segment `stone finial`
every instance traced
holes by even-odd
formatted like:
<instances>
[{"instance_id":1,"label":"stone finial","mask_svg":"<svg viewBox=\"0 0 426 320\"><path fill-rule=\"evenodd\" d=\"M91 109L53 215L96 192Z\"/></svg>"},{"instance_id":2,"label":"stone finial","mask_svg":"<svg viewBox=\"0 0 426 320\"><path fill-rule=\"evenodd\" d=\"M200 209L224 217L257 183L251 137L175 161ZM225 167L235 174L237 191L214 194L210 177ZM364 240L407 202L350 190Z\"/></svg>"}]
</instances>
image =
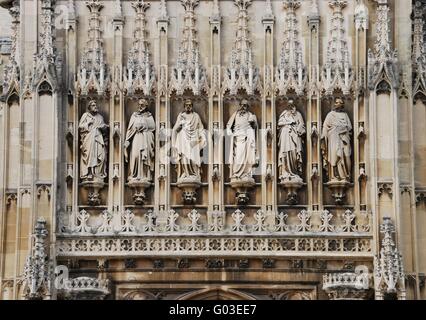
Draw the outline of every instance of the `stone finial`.
<instances>
[{"instance_id":1,"label":"stone finial","mask_svg":"<svg viewBox=\"0 0 426 320\"><path fill-rule=\"evenodd\" d=\"M43 218L38 218L33 235L34 241L30 256L28 256L24 267L24 271L22 279L24 290L24 297L28 300L42 300L49 299L51 294L51 278L53 275L53 264L49 259L46 251L47 249L47 242L48 232L46 226L46 220Z\"/></svg>"},{"instance_id":2,"label":"stone finial","mask_svg":"<svg viewBox=\"0 0 426 320\"><path fill-rule=\"evenodd\" d=\"M375 90L377 85L384 79L387 81L388 85L396 89L399 87L399 73L397 65L398 61L398 56L397 51L392 48L392 41L390 35L390 24L391 22L389 14L390 8L387 0L374 0L377 4L376 16L377 22L376 37L374 50L369 49L368 56L368 82L370 90Z\"/></svg>"},{"instance_id":3,"label":"stone finial","mask_svg":"<svg viewBox=\"0 0 426 320\"><path fill-rule=\"evenodd\" d=\"M379 254L375 256L374 263L374 279L376 299L381 301L384 297L384 294L389 293L396 293L399 300L405 300L405 274L402 262L402 257L393 239L393 234L396 233L394 225L389 217L384 217L383 222L380 226L380 232L383 236L381 244L381 248Z\"/></svg>"}]
</instances>

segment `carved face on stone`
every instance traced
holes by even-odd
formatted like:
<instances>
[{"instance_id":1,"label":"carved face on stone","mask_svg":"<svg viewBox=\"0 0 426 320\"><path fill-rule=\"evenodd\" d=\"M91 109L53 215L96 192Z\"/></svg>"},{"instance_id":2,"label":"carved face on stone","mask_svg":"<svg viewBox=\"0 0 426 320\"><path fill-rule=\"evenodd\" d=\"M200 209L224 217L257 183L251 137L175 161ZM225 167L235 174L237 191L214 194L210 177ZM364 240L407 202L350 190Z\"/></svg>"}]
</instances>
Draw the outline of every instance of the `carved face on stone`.
<instances>
[{"instance_id":1,"label":"carved face on stone","mask_svg":"<svg viewBox=\"0 0 426 320\"><path fill-rule=\"evenodd\" d=\"M148 107L148 103L147 100L143 99L140 99L138 102L138 112L141 113L145 111Z\"/></svg>"},{"instance_id":2,"label":"carved face on stone","mask_svg":"<svg viewBox=\"0 0 426 320\"><path fill-rule=\"evenodd\" d=\"M98 107L96 103L96 101L92 100L91 102L90 100L88 107L88 111L93 114L99 113L98 112Z\"/></svg>"},{"instance_id":3,"label":"carved face on stone","mask_svg":"<svg viewBox=\"0 0 426 320\"><path fill-rule=\"evenodd\" d=\"M192 113L193 109L193 104L191 100L186 100L184 104L184 111L187 113Z\"/></svg>"},{"instance_id":4,"label":"carved face on stone","mask_svg":"<svg viewBox=\"0 0 426 320\"><path fill-rule=\"evenodd\" d=\"M334 110L340 112L344 110L344 103L342 99L338 98L336 100L335 99Z\"/></svg>"},{"instance_id":5,"label":"carved face on stone","mask_svg":"<svg viewBox=\"0 0 426 320\"><path fill-rule=\"evenodd\" d=\"M243 99L240 103L239 110L242 111L247 111L249 106L249 102L248 101L244 99L244 101Z\"/></svg>"},{"instance_id":6,"label":"carved face on stone","mask_svg":"<svg viewBox=\"0 0 426 320\"><path fill-rule=\"evenodd\" d=\"M293 113L297 112L296 111L296 106L294 102L294 100L290 99L288 102L288 108L287 106L288 110L289 110Z\"/></svg>"}]
</instances>

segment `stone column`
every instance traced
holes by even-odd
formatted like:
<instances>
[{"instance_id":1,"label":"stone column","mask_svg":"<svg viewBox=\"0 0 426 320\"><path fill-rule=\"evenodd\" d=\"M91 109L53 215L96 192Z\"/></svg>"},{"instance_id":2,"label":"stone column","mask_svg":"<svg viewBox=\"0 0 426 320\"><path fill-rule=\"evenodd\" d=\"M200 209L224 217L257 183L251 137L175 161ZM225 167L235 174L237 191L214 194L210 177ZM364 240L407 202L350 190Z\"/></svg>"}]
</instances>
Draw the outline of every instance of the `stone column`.
<instances>
[{"instance_id":1,"label":"stone column","mask_svg":"<svg viewBox=\"0 0 426 320\"><path fill-rule=\"evenodd\" d=\"M321 105L320 94L318 86L319 85L320 63L319 59L320 55L320 22L321 22L318 4L317 0L311 0L311 10L308 16L309 37L308 58L308 68L310 83L308 90L307 128L308 138L315 127L321 133ZM319 140L314 146L312 139L308 139L307 148L307 162L311 164L311 168L308 168L308 179L311 179L308 183L308 201L311 210L318 210L322 204L322 173L321 150Z\"/></svg>"},{"instance_id":2,"label":"stone column","mask_svg":"<svg viewBox=\"0 0 426 320\"><path fill-rule=\"evenodd\" d=\"M262 112L262 123L259 137L262 156L260 157L263 163L260 164L262 169L262 209L267 215L265 223L272 226L275 225L275 214L272 213L276 211L277 187L277 179L276 170L274 164L276 160L276 135L272 134L271 143L267 143L268 137L266 133L267 128L273 133L276 132L276 123L275 98L273 82L274 74L274 30L275 18L273 14L271 1L267 0L265 13L262 18L264 37L264 52L263 75Z\"/></svg>"},{"instance_id":3,"label":"stone column","mask_svg":"<svg viewBox=\"0 0 426 320\"><path fill-rule=\"evenodd\" d=\"M369 215L372 214L367 211L368 195L367 180L367 173L369 169L368 152L368 139L367 135L368 121L368 111L367 107L368 103L367 84L367 34L369 27L369 12L364 0L360 0L355 8L355 38L354 73L355 77L354 92L353 114L354 118L353 130L354 136L354 174L353 181L355 186L354 191L355 208L354 213L360 219L361 213Z\"/></svg>"},{"instance_id":4,"label":"stone column","mask_svg":"<svg viewBox=\"0 0 426 320\"><path fill-rule=\"evenodd\" d=\"M155 209L158 210L157 223L164 226L167 222L167 210L169 209L170 197L170 170L171 164L168 155L171 138L171 124L169 104L168 77L168 33L169 17L167 12L166 1L162 0L160 4L160 13L157 19L158 42L155 54L157 58L156 62L157 66L157 84L158 82L156 109L156 133L157 137L156 141L155 196Z\"/></svg>"},{"instance_id":5,"label":"stone column","mask_svg":"<svg viewBox=\"0 0 426 320\"><path fill-rule=\"evenodd\" d=\"M208 128L211 139L208 139L209 145L209 198L208 211L224 210L223 204L224 196L224 165L224 142L223 133L224 129L223 122L223 103L222 105L223 96L221 90L221 20L219 4L218 0L214 0L212 14L210 17L210 71L210 77L209 116L209 121Z\"/></svg>"},{"instance_id":6,"label":"stone column","mask_svg":"<svg viewBox=\"0 0 426 320\"><path fill-rule=\"evenodd\" d=\"M78 182L79 178L78 165L78 120L78 103L79 101L75 86L75 78L77 74L78 53L78 21L76 16L74 0L70 0L68 4L68 16L65 24L66 28L65 35L66 53L65 57L66 69L65 68L67 95L68 99L66 105L66 114L65 118L67 122L66 124L65 137L67 141L66 162L67 170L66 177L67 185L65 210L64 214L68 217L63 221L66 222L70 229L74 229L76 222L75 214L78 209Z\"/></svg>"},{"instance_id":7,"label":"stone column","mask_svg":"<svg viewBox=\"0 0 426 320\"><path fill-rule=\"evenodd\" d=\"M113 52L114 56L113 65L113 71L112 75L113 81L110 105L110 129L109 133L110 137L109 168L109 211L112 204L113 211L124 211L124 184L126 180L126 176L124 170L123 139L115 139L115 124L119 122L120 130L119 138L125 135L124 127L126 122L125 115L125 109L123 92L121 86L123 75L123 37L124 19L121 4L119 0L117 0L115 6L115 14L112 21L113 41Z\"/></svg>"},{"instance_id":8,"label":"stone column","mask_svg":"<svg viewBox=\"0 0 426 320\"><path fill-rule=\"evenodd\" d=\"M388 0L375 0L377 20L375 48L369 51L368 58L368 87L370 92L368 112L369 120L369 151L370 175L369 182L371 206L375 219L374 223L376 244L376 251L379 247L379 234L378 227L380 219L391 216L399 227L401 206L400 179L399 137L398 90L400 84L397 53L392 47L390 5Z\"/></svg>"}]
</instances>

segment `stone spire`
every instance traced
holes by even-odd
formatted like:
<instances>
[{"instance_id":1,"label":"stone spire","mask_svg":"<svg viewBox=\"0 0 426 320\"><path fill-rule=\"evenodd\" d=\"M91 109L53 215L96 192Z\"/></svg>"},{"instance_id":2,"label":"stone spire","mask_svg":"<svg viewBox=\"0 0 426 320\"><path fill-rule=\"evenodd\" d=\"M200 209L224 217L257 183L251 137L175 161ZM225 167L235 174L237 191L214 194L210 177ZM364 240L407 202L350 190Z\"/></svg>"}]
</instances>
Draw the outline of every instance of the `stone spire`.
<instances>
[{"instance_id":1,"label":"stone spire","mask_svg":"<svg viewBox=\"0 0 426 320\"><path fill-rule=\"evenodd\" d=\"M80 68L77 81L77 87L81 92L82 95L86 95L90 90L94 90L97 94L102 95L108 87L108 81L107 68L104 59L104 52L102 34L100 27L101 23L100 12L104 6L103 6L99 0L89 0L85 2L90 12L89 20L88 39L82 56Z\"/></svg>"},{"instance_id":2,"label":"stone spire","mask_svg":"<svg viewBox=\"0 0 426 320\"><path fill-rule=\"evenodd\" d=\"M40 40L38 48L38 53L35 57L35 61L32 79L32 86L34 90L44 79L48 81L54 90L58 88L56 65L57 61L54 46L54 10L55 0L42 0L41 7L42 10L41 15L41 21Z\"/></svg>"},{"instance_id":3,"label":"stone spire","mask_svg":"<svg viewBox=\"0 0 426 320\"><path fill-rule=\"evenodd\" d=\"M350 94L350 92L353 80L352 68L350 64L348 45L345 33L343 10L347 5L347 0L333 0L329 1L329 5L333 10L331 21L330 33L328 42L326 63L324 68L322 77L323 89L327 95L331 95L336 90L341 90L346 95Z\"/></svg>"},{"instance_id":4,"label":"stone spire","mask_svg":"<svg viewBox=\"0 0 426 320\"><path fill-rule=\"evenodd\" d=\"M398 60L397 55L397 51L392 49L392 42L390 36L390 21L389 12L390 10L388 0L375 0L378 4L376 13L377 15L377 26L374 52L370 48L368 55L369 65L368 76L368 80L370 90L375 90L376 86L383 80L387 80L388 84L396 89L399 85L399 78L397 64Z\"/></svg>"},{"instance_id":5,"label":"stone spire","mask_svg":"<svg viewBox=\"0 0 426 320\"><path fill-rule=\"evenodd\" d=\"M276 89L279 95L283 96L287 95L288 90L294 90L298 95L302 95L306 84L306 71L303 63L302 50L301 44L299 40L299 31L298 22L296 14L296 10L300 7L301 2L298 0L284 0L284 7L287 11L285 22L284 40L282 44L279 62L276 74Z\"/></svg>"},{"instance_id":6,"label":"stone spire","mask_svg":"<svg viewBox=\"0 0 426 320\"><path fill-rule=\"evenodd\" d=\"M155 82L155 72L150 59L151 55L147 38L146 21L146 12L151 4L146 2L143 0L137 0L131 3L136 13L135 26L133 34L134 38L133 43L128 55L127 69L127 73L125 81L127 90L129 94L133 94L136 91L142 91L144 95L151 95Z\"/></svg>"},{"instance_id":7,"label":"stone spire","mask_svg":"<svg viewBox=\"0 0 426 320\"><path fill-rule=\"evenodd\" d=\"M46 222L44 218L39 218L37 221L34 234L33 233L34 243L31 251L31 255L27 258L24 268L23 279L24 297L28 300L43 300L50 299L51 293L51 282L53 274L53 264L49 259L46 251L47 247L46 239L48 235L48 232L46 228Z\"/></svg>"},{"instance_id":8,"label":"stone spire","mask_svg":"<svg viewBox=\"0 0 426 320\"><path fill-rule=\"evenodd\" d=\"M413 53L412 57L413 65L413 69L415 74L414 83L414 88L413 95L414 99L423 98L421 99L426 99L426 45L424 40L425 38L425 29L424 25L425 11L424 5L420 0L416 0L414 7L414 20L413 43Z\"/></svg>"},{"instance_id":9,"label":"stone spire","mask_svg":"<svg viewBox=\"0 0 426 320\"><path fill-rule=\"evenodd\" d=\"M2 100L6 99L8 95L12 93L15 89L19 94L20 88L20 70L18 61L19 53L18 42L19 44L20 14L19 1L16 0L10 3L9 12L12 17L11 38L11 49L9 63L5 66L2 84Z\"/></svg>"},{"instance_id":10,"label":"stone spire","mask_svg":"<svg viewBox=\"0 0 426 320\"><path fill-rule=\"evenodd\" d=\"M184 28L182 32L182 38L179 49L178 54L176 67L173 70L171 77L170 90L175 93L182 96L185 90L190 90L195 95L199 95L203 91L208 92L208 86L206 72L200 62L200 52L197 37L196 25L195 8L199 4L199 0L180 0L185 10L184 21Z\"/></svg>"},{"instance_id":11,"label":"stone spire","mask_svg":"<svg viewBox=\"0 0 426 320\"><path fill-rule=\"evenodd\" d=\"M378 256L375 257L374 264L374 278L376 295L376 299L382 300L385 293L397 293L400 300L405 300L405 275L402 262L402 257L397 248L392 236L395 232L395 228L390 218L386 216L383 220L383 224L380 225L380 231L383 235L380 252Z\"/></svg>"},{"instance_id":12,"label":"stone spire","mask_svg":"<svg viewBox=\"0 0 426 320\"><path fill-rule=\"evenodd\" d=\"M231 54L230 61L223 85L224 91L228 91L230 95L235 95L240 89L245 90L248 95L252 95L257 90L261 90L259 71L254 65L251 45L251 41L249 37L248 24L249 16L247 12L248 8L252 3L252 0L234 0L234 4L238 7L239 12L238 16L236 36Z\"/></svg>"}]
</instances>

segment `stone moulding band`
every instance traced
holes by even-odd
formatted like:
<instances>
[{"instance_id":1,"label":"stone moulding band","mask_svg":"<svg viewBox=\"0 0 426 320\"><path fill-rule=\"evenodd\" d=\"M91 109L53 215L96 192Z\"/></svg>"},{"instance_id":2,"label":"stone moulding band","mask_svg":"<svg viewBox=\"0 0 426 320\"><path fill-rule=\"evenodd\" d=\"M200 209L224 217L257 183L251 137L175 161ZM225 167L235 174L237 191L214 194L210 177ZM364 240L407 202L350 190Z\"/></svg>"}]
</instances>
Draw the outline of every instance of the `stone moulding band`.
<instances>
[{"instance_id":1,"label":"stone moulding band","mask_svg":"<svg viewBox=\"0 0 426 320\"><path fill-rule=\"evenodd\" d=\"M171 237L157 236L140 238L133 237L105 238L94 237L85 239L60 238L57 242L57 257L72 257L127 256L198 256L202 255L227 256L272 256L276 257L303 256L307 257L322 255L337 258L357 257L364 258L373 258L371 238L316 238L264 237L234 237L222 238L207 237L203 238L197 237Z\"/></svg>"}]
</instances>

